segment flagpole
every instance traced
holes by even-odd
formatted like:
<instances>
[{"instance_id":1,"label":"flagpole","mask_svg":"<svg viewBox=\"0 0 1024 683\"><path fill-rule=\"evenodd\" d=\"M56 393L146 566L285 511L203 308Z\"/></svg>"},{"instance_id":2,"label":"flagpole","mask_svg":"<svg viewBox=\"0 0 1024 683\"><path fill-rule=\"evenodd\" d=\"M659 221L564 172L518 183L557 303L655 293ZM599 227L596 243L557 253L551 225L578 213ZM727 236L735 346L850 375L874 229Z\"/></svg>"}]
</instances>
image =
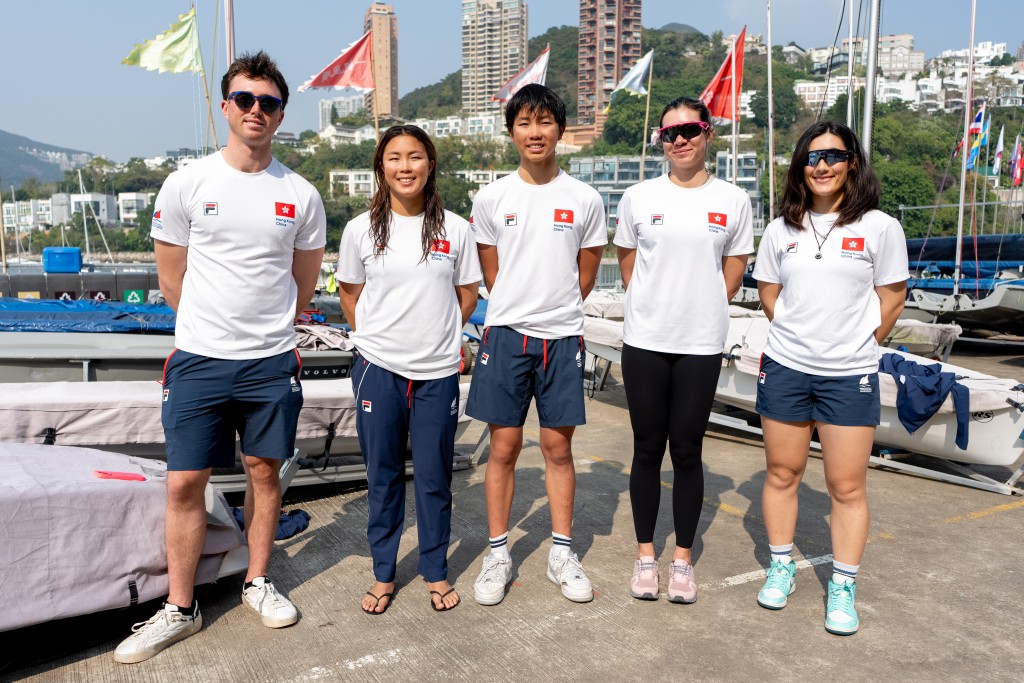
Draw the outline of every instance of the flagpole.
<instances>
[{"instance_id":1,"label":"flagpole","mask_svg":"<svg viewBox=\"0 0 1024 683\"><path fill-rule=\"evenodd\" d=\"M983 133L985 137L985 163L984 167L986 170L984 177L984 182L983 189L984 191L981 217L979 223L979 234L984 234L984 230L987 202L987 183L988 173L987 173L989 157L988 132L988 128L987 124L983 124ZM991 115L989 115L989 124L991 121Z\"/></svg>"},{"instance_id":2,"label":"flagpole","mask_svg":"<svg viewBox=\"0 0 1024 683\"><path fill-rule=\"evenodd\" d=\"M769 176L769 202L767 223L771 221L774 217L775 188L774 139L773 79L772 74L773 52L771 26L771 0L766 0L766 9L767 13L766 24L766 29L768 48L767 75L768 109L768 125L767 130L768 134Z\"/></svg>"},{"instance_id":3,"label":"flagpole","mask_svg":"<svg viewBox=\"0 0 1024 683\"><path fill-rule=\"evenodd\" d=\"M375 134L375 142L380 139L379 126L379 114L378 91L376 80L374 53L374 43L372 31L367 31L370 35L369 41L370 73L373 80L373 92L371 100L373 110Z\"/></svg>"},{"instance_id":4,"label":"flagpole","mask_svg":"<svg viewBox=\"0 0 1024 683\"><path fill-rule=\"evenodd\" d=\"M228 68L234 61L234 35L233 12L233 0L225 0L224 12L225 28L225 34L227 61Z\"/></svg>"},{"instance_id":5,"label":"flagpole","mask_svg":"<svg viewBox=\"0 0 1024 683\"><path fill-rule=\"evenodd\" d=\"M7 274L6 251L6 229L3 225L2 216L3 202L2 195L2 191L0 191L0 263L2 263L2 273ZM13 213L16 225L17 223L17 210L15 205ZM2 188L2 180L0 180L0 188Z\"/></svg>"},{"instance_id":6,"label":"flagpole","mask_svg":"<svg viewBox=\"0 0 1024 683\"><path fill-rule=\"evenodd\" d=\"M733 184L737 184L738 180L738 141L737 102L736 73L737 45L740 38L738 36L732 50L732 57L730 61L731 76L730 81L732 112L732 124L731 128L732 134L732 180Z\"/></svg>"},{"instance_id":7,"label":"flagpole","mask_svg":"<svg viewBox=\"0 0 1024 683\"><path fill-rule=\"evenodd\" d=\"M649 122L652 78L653 74L653 53L648 66L647 99L644 124L642 132L642 143L639 180L642 181L645 179L645 168L646 150L649 139Z\"/></svg>"}]
</instances>

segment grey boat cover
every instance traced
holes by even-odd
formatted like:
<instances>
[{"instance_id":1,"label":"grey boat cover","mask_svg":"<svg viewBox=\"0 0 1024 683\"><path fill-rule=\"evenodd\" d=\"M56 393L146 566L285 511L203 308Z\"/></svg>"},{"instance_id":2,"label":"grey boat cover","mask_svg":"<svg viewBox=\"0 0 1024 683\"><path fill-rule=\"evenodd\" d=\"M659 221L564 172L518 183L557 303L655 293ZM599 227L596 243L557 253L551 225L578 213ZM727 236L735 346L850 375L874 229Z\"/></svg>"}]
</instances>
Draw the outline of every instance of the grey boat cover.
<instances>
[{"instance_id":1,"label":"grey boat cover","mask_svg":"<svg viewBox=\"0 0 1024 683\"><path fill-rule=\"evenodd\" d=\"M163 462L83 448L9 443L0 443L0 605L0 632L52 620L119 608L165 596L168 588L164 530L166 474ZM223 496L209 485L206 490L207 514L207 535L196 577L197 586L246 568L245 539L234 522ZM95 477L96 470L137 473L146 477L144 482Z\"/></svg>"},{"instance_id":2,"label":"grey boat cover","mask_svg":"<svg viewBox=\"0 0 1024 683\"><path fill-rule=\"evenodd\" d=\"M112 381L108 382L43 382L0 385L0 441L41 443L48 429L53 429L57 445L103 447L130 444L164 444L164 435L161 422L162 386L155 381ZM351 378L304 381L302 386L304 402L297 427L296 440L325 439L332 428L336 437L356 437L356 405ZM465 413L469 385L463 382L460 386L459 423L471 420Z\"/></svg>"}]
</instances>

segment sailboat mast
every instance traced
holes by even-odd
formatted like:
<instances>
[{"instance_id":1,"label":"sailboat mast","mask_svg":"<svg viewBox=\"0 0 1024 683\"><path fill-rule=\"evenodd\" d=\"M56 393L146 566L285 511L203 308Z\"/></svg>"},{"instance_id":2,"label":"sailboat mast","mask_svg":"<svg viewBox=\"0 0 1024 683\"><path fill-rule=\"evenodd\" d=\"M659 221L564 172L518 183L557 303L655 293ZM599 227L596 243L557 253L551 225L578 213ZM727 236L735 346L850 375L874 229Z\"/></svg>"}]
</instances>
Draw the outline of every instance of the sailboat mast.
<instances>
[{"instance_id":1,"label":"sailboat mast","mask_svg":"<svg viewBox=\"0 0 1024 683\"><path fill-rule=\"evenodd\" d=\"M873 110L876 87L877 54L878 50L880 11L880 0L872 0L871 4L870 29L866 67L867 71L866 78L863 129L861 138L866 160L870 161L871 155L871 137L873 125Z\"/></svg>"},{"instance_id":2,"label":"sailboat mast","mask_svg":"<svg viewBox=\"0 0 1024 683\"><path fill-rule=\"evenodd\" d=\"M85 197L84 183L82 179L81 171L79 168L77 172L80 188L80 192L83 197L82 207L83 225L83 229L86 252L86 263L91 263L91 253L88 233L86 209L86 205L87 201Z\"/></svg>"},{"instance_id":3,"label":"sailboat mast","mask_svg":"<svg viewBox=\"0 0 1024 683\"><path fill-rule=\"evenodd\" d=\"M768 123L767 131L768 135L768 143L769 195L769 203L766 223L771 221L774 217L775 191L775 174L774 119L773 86L772 68L773 58L773 49L771 25L771 0L766 0L766 34L768 50L767 65Z\"/></svg>"},{"instance_id":4,"label":"sailboat mast","mask_svg":"<svg viewBox=\"0 0 1024 683\"><path fill-rule=\"evenodd\" d=\"M227 58L227 66L229 67L234 61L234 35L233 12L233 0L224 0L225 38Z\"/></svg>"},{"instance_id":5,"label":"sailboat mast","mask_svg":"<svg viewBox=\"0 0 1024 683\"><path fill-rule=\"evenodd\" d=\"M848 74L848 83L847 118L846 122L848 127L853 128L854 94L854 56L856 52L854 44L854 21L853 8L854 2L849 2L849 23Z\"/></svg>"},{"instance_id":6,"label":"sailboat mast","mask_svg":"<svg viewBox=\"0 0 1024 683\"><path fill-rule=\"evenodd\" d=\"M959 295L959 282L961 274L963 228L966 194L966 176L969 151L969 134L973 101L974 40L975 36L976 0L971 0L970 36L968 50L967 80L964 107L964 119L963 136L961 148L961 168L960 187L953 285L953 297Z\"/></svg>"},{"instance_id":7,"label":"sailboat mast","mask_svg":"<svg viewBox=\"0 0 1024 683\"><path fill-rule=\"evenodd\" d=\"M0 191L0 266L3 274L7 274L6 251L6 230L3 225L2 216L3 205L2 196L2 191ZM0 180L0 190L2 190L2 180ZM15 207L15 215L16 213L16 205Z\"/></svg>"},{"instance_id":8,"label":"sailboat mast","mask_svg":"<svg viewBox=\"0 0 1024 683\"><path fill-rule=\"evenodd\" d=\"M20 225L18 219L18 214L16 202L14 186L13 183L10 187L12 200L15 235L16 251L19 262L21 261L20 236Z\"/></svg>"}]
</instances>

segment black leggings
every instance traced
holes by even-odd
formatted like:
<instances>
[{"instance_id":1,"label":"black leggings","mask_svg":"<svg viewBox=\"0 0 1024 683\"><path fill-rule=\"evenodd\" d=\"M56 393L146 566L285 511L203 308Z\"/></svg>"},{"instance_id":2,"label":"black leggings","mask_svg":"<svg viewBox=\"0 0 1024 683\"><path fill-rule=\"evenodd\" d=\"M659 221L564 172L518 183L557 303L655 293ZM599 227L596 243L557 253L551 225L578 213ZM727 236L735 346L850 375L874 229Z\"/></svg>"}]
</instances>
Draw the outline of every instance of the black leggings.
<instances>
[{"instance_id":1,"label":"black leggings","mask_svg":"<svg viewBox=\"0 0 1024 683\"><path fill-rule=\"evenodd\" d=\"M637 543L652 543L661 497L661 469L667 440L673 466L673 514L677 547L692 548L703 503L704 479L701 457L703 440L721 368L721 355L686 355L657 352L624 345L622 351L622 373L634 438L634 452L630 477L630 495Z\"/></svg>"}]
</instances>

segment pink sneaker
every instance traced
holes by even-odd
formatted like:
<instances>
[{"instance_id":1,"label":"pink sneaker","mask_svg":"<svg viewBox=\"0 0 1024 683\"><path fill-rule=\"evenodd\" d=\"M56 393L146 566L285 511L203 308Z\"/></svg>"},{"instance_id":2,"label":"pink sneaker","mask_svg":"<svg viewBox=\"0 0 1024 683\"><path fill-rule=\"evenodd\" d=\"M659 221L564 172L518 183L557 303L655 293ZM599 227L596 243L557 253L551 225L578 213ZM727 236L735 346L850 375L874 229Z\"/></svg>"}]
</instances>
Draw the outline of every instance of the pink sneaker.
<instances>
[{"instance_id":1,"label":"pink sneaker","mask_svg":"<svg viewBox=\"0 0 1024 683\"><path fill-rule=\"evenodd\" d=\"M659 596L659 579L658 566L654 557L643 557L635 562L633 573L630 583L630 593L633 598L644 600L657 600Z\"/></svg>"},{"instance_id":2,"label":"pink sneaker","mask_svg":"<svg viewBox=\"0 0 1024 683\"><path fill-rule=\"evenodd\" d=\"M697 586L693 566L683 560L674 560L670 565L670 574L668 586L668 598L669 602L689 604L695 602L697 598Z\"/></svg>"}]
</instances>

